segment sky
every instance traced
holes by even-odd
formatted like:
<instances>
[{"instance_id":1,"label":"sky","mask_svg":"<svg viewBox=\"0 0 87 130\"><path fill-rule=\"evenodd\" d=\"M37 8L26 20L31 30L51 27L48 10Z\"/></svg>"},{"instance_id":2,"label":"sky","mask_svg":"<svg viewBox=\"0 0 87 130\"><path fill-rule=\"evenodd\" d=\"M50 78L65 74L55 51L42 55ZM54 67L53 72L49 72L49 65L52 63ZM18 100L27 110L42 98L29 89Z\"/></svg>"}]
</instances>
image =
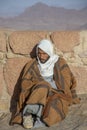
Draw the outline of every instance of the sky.
<instances>
[{"instance_id":1,"label":"sky","mask_svg":"<svg viewBox=\"0 0 87 130\"><path fill-rule=\"evenodd\" d=\"M13 16L13 17L18 15L23 12L26 8L31 6L38 2L42 2L50 6L65 7L63 8L72 9L81 9L87 7L87 0L0 0L0 17L8 17Z\"/></svg>"}]
</instances>

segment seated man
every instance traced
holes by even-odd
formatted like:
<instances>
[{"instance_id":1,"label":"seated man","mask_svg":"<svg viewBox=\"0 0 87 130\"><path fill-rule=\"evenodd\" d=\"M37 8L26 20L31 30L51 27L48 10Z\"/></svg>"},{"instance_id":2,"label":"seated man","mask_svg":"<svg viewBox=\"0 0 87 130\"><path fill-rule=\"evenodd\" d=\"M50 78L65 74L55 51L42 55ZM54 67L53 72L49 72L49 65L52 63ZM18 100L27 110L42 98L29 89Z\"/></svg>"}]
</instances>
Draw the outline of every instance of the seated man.
<instances>
[{"instance_id":1,"label":"seated man","mask_svg":"<svg viewBox=\"0 0 87 130\"><path fill-rule=\"evenodd\" d=\"M68 106L74 103L79 103L79 100L76 94L75 88L76 86L76 81L74 76L66 62L62 57L60 57L54 53L54 50L53 45L51 42L51 41L44 39L45 40L41 40L39 44L37 45L36 52L37 57L34 59L33 59L30 61L25 66L21 80L21 90L19 98L19 100L17 103L17 110L14 117L11 121L12 124L18 123L23 125L23 127L27 128L47 126L51 126L59 122L65 118L68 112Z\"/></svg>"}]
</instances>

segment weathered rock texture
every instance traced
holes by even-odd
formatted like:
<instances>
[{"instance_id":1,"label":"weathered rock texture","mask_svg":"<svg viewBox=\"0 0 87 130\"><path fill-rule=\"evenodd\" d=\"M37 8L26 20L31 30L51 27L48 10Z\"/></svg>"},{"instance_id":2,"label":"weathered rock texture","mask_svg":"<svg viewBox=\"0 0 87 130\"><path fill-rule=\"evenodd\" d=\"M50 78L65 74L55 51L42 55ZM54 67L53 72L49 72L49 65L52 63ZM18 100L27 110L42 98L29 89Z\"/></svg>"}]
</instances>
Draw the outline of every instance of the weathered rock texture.
<instances>
[{"instance_id":1,"label":"weathered rock texture","mask_svg":"<svg viewBox=\"0 0 87 130\"><path fill-rule=\"evenodd\" d=\"M9 31L3 30L5 31L0 31L0 112L5 111L9 111L10 104L11 98L14 92L15 87L17 87L17 82L20 76L21 72L21 71L24 66L30 59L30 54L33 48L41 39L45 38L49 39L54 43L56 52L57 53L65 58L70 67L74 74L77 80L77 94L87 94L87 86L86 88L87 82L87 31L79 31L81 32L73 31L65 31L67 32L59 31L50 32L48 31L16 31L18 32L13 31Z\"/></svg>"}]
</instances>

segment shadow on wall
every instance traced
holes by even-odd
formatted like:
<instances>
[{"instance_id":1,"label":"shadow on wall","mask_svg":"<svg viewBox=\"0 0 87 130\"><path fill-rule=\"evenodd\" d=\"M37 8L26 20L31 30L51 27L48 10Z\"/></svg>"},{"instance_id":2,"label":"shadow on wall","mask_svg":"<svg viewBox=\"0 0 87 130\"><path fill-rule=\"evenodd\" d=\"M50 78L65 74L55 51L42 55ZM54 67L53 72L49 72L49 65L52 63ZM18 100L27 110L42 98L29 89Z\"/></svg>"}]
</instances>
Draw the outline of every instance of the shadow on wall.
<instances>
[{"instance_id":1,"label":"shadow on wall","mask_svg":"<svg viewBox=\"0 0 87 130\"><path fill-rule=\"evenodd\" d=\"M36 44L30 53L30 57L32 58L36 58L36 52L37 44Z\"/></svg>"}]
</instances>

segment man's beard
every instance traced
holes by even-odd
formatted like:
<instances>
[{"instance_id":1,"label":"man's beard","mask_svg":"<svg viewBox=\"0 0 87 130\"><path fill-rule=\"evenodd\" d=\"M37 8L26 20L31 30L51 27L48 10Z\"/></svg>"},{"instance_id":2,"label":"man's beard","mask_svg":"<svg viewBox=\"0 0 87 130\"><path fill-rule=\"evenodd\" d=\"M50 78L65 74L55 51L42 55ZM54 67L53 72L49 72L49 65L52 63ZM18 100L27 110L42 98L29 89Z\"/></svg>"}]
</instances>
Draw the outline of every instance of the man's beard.
<instances>
[{"instance_id":1,"label":"man's beard","mask_svg":"<svg viewBox=\"0 0 87 130\"><path fill-rule=\"evenodd\" d=\"M39 57L40 62L43 64L47 62L50 57L49 56L46 60L44 59L40 59Z\"/></svg>"}]
</instances>

